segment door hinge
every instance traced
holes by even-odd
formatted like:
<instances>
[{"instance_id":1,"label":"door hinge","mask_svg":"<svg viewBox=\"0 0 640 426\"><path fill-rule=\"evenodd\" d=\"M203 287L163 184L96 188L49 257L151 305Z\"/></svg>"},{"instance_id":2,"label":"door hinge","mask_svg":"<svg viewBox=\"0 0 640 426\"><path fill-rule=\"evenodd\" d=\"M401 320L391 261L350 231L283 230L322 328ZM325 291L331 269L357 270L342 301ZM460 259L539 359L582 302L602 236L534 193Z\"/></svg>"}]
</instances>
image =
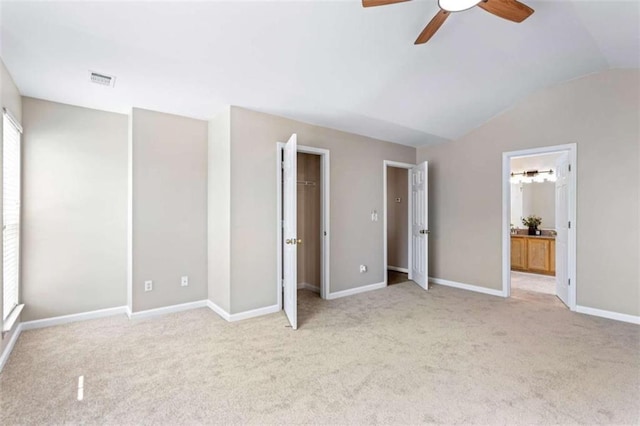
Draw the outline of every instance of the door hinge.
<instances>
[{"instance_id":1,"label":"door hinge","mask_svg":"<svg viewBox=\"0 0 640 426\"><path fill-rule=\"evenodd\" d=\"M285 166L285 162L283 161L281 161L281 169L284 170Z\"/></svg>"},{"instance_id":2,"label":"door hinge","mask_svg":"<svg viewBox=\"0 0 640 426\"><path fill-rule=\"evenodd\" d=\"M568 278L568 283L569 287L571 284L571 280L572 279Z\"/></svg>"},{"instance_id":3,"label":"door hinge","mask_svg":"<svg viewBox=\"0 0 640 426\"><path fill-rule=\"evenodd\" d=\"M327 232L325 230L323 233L324 236L327 236Z\"/></svg>"},{"instance_id":4,"label":"door hinge","mask_svg":"<svg viewBox=\"0 0 640 426\"><path fill-rule=\"evenodd\" d=\"M281 220L281 228L284 228L284 220Z\"/></svg>"},{"instance_id":5,"label":"door hinge","mask_svg":"<svg viewBox=\"0 0 640 426\"><path fill-rule=\"evenodd\" d=\"M568 167L568 171L571 172L571 165L569 162Z\"/></svg>"},{"instance_id":6,"label":"door hinge","mask_svg":"<svg viewBox=\"0 0 640 426\"><path fill-rule=\"evenodd\" d=\"M571 229L571 221L569 221L568 224L568 228Z\"/></svg>"}]
</instances>

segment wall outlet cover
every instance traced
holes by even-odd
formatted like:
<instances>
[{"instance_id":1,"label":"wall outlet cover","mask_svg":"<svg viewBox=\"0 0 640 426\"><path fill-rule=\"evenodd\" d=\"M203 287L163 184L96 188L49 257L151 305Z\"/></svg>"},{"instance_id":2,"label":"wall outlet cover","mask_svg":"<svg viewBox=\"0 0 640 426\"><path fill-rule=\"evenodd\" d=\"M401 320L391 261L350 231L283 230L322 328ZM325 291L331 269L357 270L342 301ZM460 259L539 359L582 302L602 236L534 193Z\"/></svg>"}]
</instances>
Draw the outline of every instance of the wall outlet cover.
<instances>
[{"instance_id":1,"label":"wall outlet cover","mask_svg":"<svg viewBox=\"0 0 640 426\"><path fill-rule=\"evenodd\" d=\"M360 273L364 273L367 272L367 266L365 265L360 265Z\"/></svg>"},{"instance_id":2,"label":"wall outlet cover","mask_svg":"<svg viewBox=\"0 0 640 426\"><path fill-rule=\"evenodd\" d=\"M149 280L144 282L144 291L147 292L152 291L153 287L153 281Z\"/></svg>"},{"instance_id":3,"label":"wall outlet cover","mask_svg":"<svg viewBox=\"0 0 640 426\"><path fill-rule=\"evenodd\" d=\"M188 276L182 276L181 279L181 286L183 287L188 286L189 282Z\"/></svg>"}]
</instances>

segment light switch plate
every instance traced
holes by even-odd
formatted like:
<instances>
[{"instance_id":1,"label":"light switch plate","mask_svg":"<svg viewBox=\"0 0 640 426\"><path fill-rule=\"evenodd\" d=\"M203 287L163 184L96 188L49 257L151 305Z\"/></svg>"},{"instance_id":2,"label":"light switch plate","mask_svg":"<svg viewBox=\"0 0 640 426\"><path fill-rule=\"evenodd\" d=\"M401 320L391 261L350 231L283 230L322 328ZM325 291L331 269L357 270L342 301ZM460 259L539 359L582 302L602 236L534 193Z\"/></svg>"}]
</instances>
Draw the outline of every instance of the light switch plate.
<instances>
[{"instance_id":1,"label":"light switch plate","mask_svg":"<svg viewBox=\"0 0 640 426\"><path fill-rule=\"evenodd\" d=\"M188 286L189 282L189 280L188 276L182 276L181 279L181 286L186 287L184 286Z\"/></svg>"}]
</instances>

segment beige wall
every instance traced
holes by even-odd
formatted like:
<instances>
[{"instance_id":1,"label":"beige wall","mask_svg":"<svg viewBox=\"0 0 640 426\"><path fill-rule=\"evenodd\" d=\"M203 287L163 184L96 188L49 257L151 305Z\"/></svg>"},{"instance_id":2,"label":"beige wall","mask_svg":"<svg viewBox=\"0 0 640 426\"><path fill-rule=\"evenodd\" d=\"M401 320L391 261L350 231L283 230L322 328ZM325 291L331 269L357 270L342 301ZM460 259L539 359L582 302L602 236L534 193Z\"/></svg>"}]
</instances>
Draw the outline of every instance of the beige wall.
<instances>
[{"instance_id":1,"label":"beige wall","mask_svg":"<svg viewBox=\"0 0 640 426\"><path fill-rule=\"evenodd\" d=\"M17 120L22 121L22 98L12 78L1 59L0 60L0 99L1 107L10 110ZM1 339L0 350L1 354L13 334L19 322L16 322L11 332L4 334ZM3 307L3 292L0 290L0 318L4 318ZM0 179L2 176L2 143L0 143ZM2 185L0 185L0 212L2 212ZM2 117L0 117L0 135L3 135L3 128ZM0 260L0 280L2 276L2 263ZM0 259L2 259L2 244L0 244Z\"/></svg>"},{"instance_id":2,"label":"beige wall","mask_svg":"<svg viewBox=\"0 0 640 426\"><path fill-rule=\"evenodd\" d=\"M633 315L640 315L640 271L639 267L640 225L639 199L640 191L640 118L640 72L636 70L612 70L568 82L537 93L457 141L418 149L418 161L428 160L430 164L430 269L434 277L496 289L501 289L501 223L502 219L501 164L503 152L576 142L578 149L577 238L577 301L579 305Z\"/></svg>"},{"instance_id":3,"label":"beige wall","mask_svg":"<svg viewBox=\"0 0 640 426\"><path fill-rule=\"evenodd\" d=\"M315 182L315 185L307 185L297 184L297 237L304 242L297 246L297 276L299 284L305 283L320 289L321 283L321 196L321 176L320 172L321 162L320 156L311 154L297 153L297 181Z\"/></svg>"},{"instance_id":4,"label":"beige wall","mask_svg":"<svg viewBox=\"0 0 640 426\"><path fill-rule=\"evenodd\" d=\"M387 234L388 266L394 266L400 268L408 268L408 201L407 197L408 189L408 170L394 167L387 167ZM400 203L396 202L396 198L400 198Z\"/></svg>"},{"instance_id":5,"label":"beige wall","mask_svg":"<svg viewBox=\"0 0 640 426\"><path fill-rule=\"evenodd\" d=\"M207 122L183 117L134 108L132 113L133 209L133 312L199 300L207 299ZM153 292L144 292L144 280L153 280ZM183 275L189 276L189 286L181 287L180 280Z\"/></svg>"},{"instance_id":6,"label":"beige wall","mask_svg":"<svg viewBox=\"0 0 640 426\"><path fill-rule=\"evenodd\" d=\"M231 182L230 184L231 149L230 108L227 108L210 121L208 127L208 209L207 213L208 221L208 298L228 313L230 309L230 290L231 276L230 249L231 245L230 240L231 213L230 198Z\"/></svg>"},{"instance_id":7,"label":"beige wall","mask_svg":"<svg viewBox=\"0 0 640 426\"><path fill-rule=\"evenodd\" d=\"M23 101L23 186L22 233L22 299L25 304L23 320L32 320L119 306L126 304L126 206L127 116L72 106L25 97Z\"/></svg>"},{"instance_id":8,"label":"beige wall","mask_svg":"<svg viewBox=\"0 0 640 426\"><path fill-rule=\"evenodd\" d=\"M382 228L383 196L382 192L383 160L414 163L416 152L414 148L377 140L232 106L231 116L231 314L276 304L276 141L286 142L292 133L298 133L298 144L328 149L331 154L331 208L331 293L365 285L383 282L383 232ZM379 222L372 222L370 216L373 209L378 210ZM359 264L366 264L369 269L367 273L359 273Z\"/></svg>"}]
</instances>

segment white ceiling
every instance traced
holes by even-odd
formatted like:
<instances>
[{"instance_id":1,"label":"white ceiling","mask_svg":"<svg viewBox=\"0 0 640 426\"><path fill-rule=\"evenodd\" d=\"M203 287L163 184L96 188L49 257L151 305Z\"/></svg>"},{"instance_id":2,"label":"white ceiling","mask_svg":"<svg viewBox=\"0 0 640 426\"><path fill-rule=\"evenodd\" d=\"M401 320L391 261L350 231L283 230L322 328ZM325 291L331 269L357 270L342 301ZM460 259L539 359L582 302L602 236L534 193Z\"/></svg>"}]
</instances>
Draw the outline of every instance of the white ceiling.
<instances>
[{"instance_id":1,"label":"white ceiling","mask_svg":"<svg viewBox=\"0 0 640 426\"><path fill-rule=\"evenodd\" d=\"M521 25L506 21L475 8L451 16L428 44L414 47L413 41L438 9L436 0L418 0L376 8L362 8L359 1L316 1L206 2L1 2L1 56L23 95L127 114L133 106L205 119L211 118L226 105L232 104L360 134L415 146L458 138L536 90L583 75L611 68L640 66L640 1L524 1L537 11ZM101 87L88 82L88 69L117 76L115 88Z\"/></svg>"}]
</instances>

